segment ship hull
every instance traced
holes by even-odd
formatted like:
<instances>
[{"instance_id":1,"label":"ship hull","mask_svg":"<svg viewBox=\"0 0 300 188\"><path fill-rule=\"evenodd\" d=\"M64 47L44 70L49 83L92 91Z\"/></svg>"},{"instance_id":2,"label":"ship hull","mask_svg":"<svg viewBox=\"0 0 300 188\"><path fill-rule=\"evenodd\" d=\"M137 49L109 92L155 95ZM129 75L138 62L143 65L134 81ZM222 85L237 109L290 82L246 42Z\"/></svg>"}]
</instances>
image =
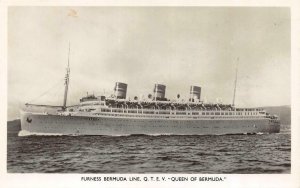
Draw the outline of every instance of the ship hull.
<instances>
[{"instance_id":1,"label":"ship hull","mask_svg":"<svg viewBox=\"0 0 300 188\"><path fill-rule=\"evenodd\" d=\"M130 135L134 134L165 135L212 135L235 134L275 133L280 132L280 124L265 118L259 119L168 119L170 118L162 119L140 118L110 117L99 117L77 116L71 116L38 114L26 112L21 112L21 127L22 131L26 131L33 134L47 134L76 135Z\"/></svg>"}]
</instances>

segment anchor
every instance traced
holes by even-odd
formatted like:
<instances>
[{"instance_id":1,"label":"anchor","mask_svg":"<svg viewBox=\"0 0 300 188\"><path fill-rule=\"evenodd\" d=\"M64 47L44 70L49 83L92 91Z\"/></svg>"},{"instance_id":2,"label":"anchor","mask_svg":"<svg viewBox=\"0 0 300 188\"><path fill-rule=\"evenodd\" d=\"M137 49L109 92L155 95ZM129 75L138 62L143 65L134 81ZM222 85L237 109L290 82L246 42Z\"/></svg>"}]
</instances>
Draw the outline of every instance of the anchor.
<instances>
[{"instance_id":1,"label":"anchor","mask_svg":"<svg viewBox=\"0 0 300 188\"><path fill-rule=\"evenodd\" d=\"M32 121L32 119L30 119L27 117L26 121L29 123L33 122Z\"/></svg>"}]
</instances>

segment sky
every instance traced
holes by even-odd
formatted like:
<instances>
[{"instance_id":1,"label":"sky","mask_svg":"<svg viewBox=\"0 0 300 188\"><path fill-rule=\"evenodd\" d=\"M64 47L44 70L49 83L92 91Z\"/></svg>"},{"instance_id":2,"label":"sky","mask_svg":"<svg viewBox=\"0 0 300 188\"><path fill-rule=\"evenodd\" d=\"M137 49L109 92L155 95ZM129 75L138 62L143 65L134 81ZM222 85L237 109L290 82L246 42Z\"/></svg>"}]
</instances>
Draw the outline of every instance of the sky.
<instances>
[{"instance_id":1,"label":"sky","mask_svg":"<svg viewBox=\"0 0 300 188\"><path fill-rule=\"evenodd\" d=\"M239 107L250 107L290 105L291 86L290 79L291 66L290 47L290 8L204 7L24 7L9 7L8 16L8 120L18 118L19 114L19 108L25 103L62 105L64 88L64 79L68 58L68 51L70 42L70 82L68 100L68 105L77 104L80 98L88 93L98 95L111 93L116 81L128 83L128 96L132 98L136 96L146 96L153 91L154 83L166 84L166 97L173 99L178 93L184 98L188 98L190 85L196 85L202 87L201 99L207 102L215 102L232 103L236 68L238 64L238 71L235 104Z\"/></svg>"}]
</instances>

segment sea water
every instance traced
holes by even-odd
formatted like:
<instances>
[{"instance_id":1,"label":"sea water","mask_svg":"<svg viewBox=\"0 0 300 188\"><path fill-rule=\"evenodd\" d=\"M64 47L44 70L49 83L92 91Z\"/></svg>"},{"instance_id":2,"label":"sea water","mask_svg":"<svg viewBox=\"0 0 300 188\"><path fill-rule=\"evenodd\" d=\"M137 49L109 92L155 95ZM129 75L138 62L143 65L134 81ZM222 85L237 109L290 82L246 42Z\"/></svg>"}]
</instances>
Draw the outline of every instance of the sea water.
<instances>
[{"instance_id":1,"label":"sea water","mask_svg":"<svg viewBox=\"0 0 300 188\"><path fill-rule=\"evenodd\" d=\"M289 128L277 134L235 135L196 135L192 136L158 135L138 135L116 136L69 136L49 135L27 136L18 136L18 132L8 131L7 148L7 169L8 173L195 173L204 174L211 173L216 174L223 173L228 174L289 173L291 169L291 134Z\"/></svg>"}]
</instances>

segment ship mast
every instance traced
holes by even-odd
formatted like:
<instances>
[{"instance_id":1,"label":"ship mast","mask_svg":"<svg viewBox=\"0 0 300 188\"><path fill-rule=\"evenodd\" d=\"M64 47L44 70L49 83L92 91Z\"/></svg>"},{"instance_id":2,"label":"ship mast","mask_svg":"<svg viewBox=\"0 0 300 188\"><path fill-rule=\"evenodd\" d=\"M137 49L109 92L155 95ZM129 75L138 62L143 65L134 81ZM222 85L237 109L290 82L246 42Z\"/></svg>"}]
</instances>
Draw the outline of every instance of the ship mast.
<instances>
[{"instance_id":1,"label":"ship mast","mask_svg":"<svg viewBox=\"0 0 300 188\"><path fill-rule=\"evenodd\" d=\"M70 52L70 42L69 44L69 48L68 59L68 63L66 71L65 80L65 84L64 82L65 86L65 90L64 95L63 105L62 107L64 111L66 108L67 99L68 89L69 84L70 68L69 64Z\"/></svg>"},{"instance_id":2,"label":"ship mast","mask_svg":"<svg viewBox=\"0 0 300 188\"><path fill-rule=\"evenodd\" d=\"M235 79L234 90L233 99L232 106L235 106L235 102L236 88L237 82L238 68L238 64L239 58L237 58L236 72Z\"/></svg>"}]
</instances>

